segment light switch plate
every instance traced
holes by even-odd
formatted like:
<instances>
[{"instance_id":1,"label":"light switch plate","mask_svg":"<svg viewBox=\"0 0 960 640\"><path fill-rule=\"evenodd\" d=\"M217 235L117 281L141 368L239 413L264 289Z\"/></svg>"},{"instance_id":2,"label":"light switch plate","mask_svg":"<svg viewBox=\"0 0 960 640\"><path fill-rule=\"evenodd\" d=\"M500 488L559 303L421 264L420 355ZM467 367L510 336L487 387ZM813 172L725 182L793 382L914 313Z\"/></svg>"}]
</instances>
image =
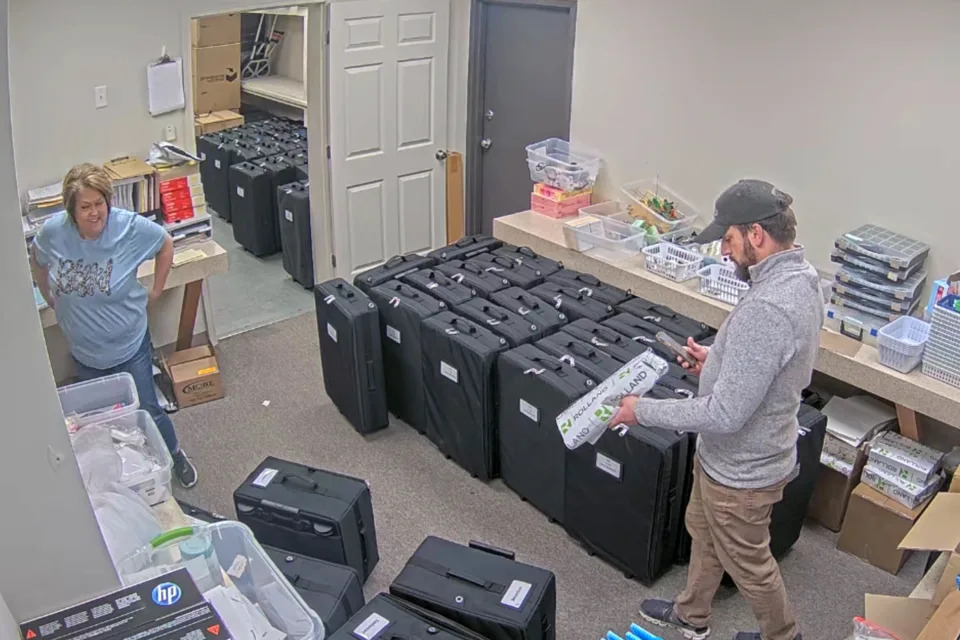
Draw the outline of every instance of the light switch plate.
<instances>
[{"instance_id":1,"label":"light switch plate","mask_svg":"<svg viewBox=\"0 0 960 640\"><path fill-rule=\"evenodd\" d=\"M107 86L105 85L95 86L95 108L99 109L104 108L108 106L107 93Z\"/></svg>"}]
</instances>

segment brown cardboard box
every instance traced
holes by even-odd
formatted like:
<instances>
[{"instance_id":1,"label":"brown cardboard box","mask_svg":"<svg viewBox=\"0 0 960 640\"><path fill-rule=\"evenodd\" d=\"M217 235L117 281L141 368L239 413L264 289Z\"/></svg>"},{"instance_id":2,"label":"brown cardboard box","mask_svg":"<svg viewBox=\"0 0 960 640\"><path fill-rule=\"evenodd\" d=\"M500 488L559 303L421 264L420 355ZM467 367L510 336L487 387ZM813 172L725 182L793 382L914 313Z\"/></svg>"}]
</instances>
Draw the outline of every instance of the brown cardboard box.
<instances>
[{"instance_id":1,"label":"brown cardboard box","mask_svg":"<svg viewBox=\"0 0 960 640\"><path fill-rule=\"evenodd\" d=\"M866 453L860 449L852 476L847 476L834 469L821 465L812 496L806 515L828 529L835 532L840 531L852 492L859 483L862 470L866 460Z\"/></svg>"},{"instance_id":2,"label":"brown cardboard box","mask_svg":"<svg viewBox=\"0 0 960 640\"><path fill-rule=\"evenodd\" d=\"M902 640L955 640L960 634L960 591L954 590L938 607L927 599L883 596L869 594L865 596L865 619L895 634Z\"/></svg>"},{"instance_id":3,"label":"brown cardboard box","mask_svg":"<svg viewBox=\"0 0 960 640\"><path fill-rule=\"evenodd\" d=\"M241 79L240 74L241 47L240 43L200 48L193 48L193 96L195 113L206 113L223 110L237 110L240 106Z\"/></svg>"},{"instance_id":4,"label":"brown cardboard box","mask_svg":"<svg viewBox=\"0 0 960 640\"><path fill-rule=\"evenodd\" d=\"M956 640L960 634L960 591L954 590L950 594L937 609L930 620L917 637L916 640Z\"/></svg>"},{"instance_id":5,"label":"brown cardboard box","mask_svg":"<svg viewBox=\"0 0 960 640\"><path fill-rule=\"evenodd\" d=\"M950 479L948 491L951 493L960 493L960 472L953 474Z\"/></svg>"},{"instance_id":6,"label":"brown cardboard box","mask_svg":"<svg viewBox=\"0 0 960 640\"><path fill-rule=\"evenodd\" d=\"M201 18L196 18L191 21L193 47L206 47L237 43L241 42L241 13L229 13Z\"/></svg>"},{"instance_id":7,"label":"brown cardboard box","mask_svg":"<svg viewBox=\"0 0 960 640\"><path fill-rule=\"evenodd\" d=\"M175 352L164 359L164 366L171 380L178 405L183 408L222 398L224 394L218 363L213 349L209 344Z\"/></svg>"},{"instance_id":8,"label":"brown cardboard box","mask_svg":"<svg viewBox=\"0 0 960 640\"><path fill-rule=\"evenodd\" d=\"M205 134L218 132L236 127L244 124L245 117L234 111L224 110L201 115L195 116L195 136L198 137Z\"/></svg>"},{"instance_id":9,"label":"brown cardboard box","mask_svg":"<svg viewBox=\"0 0 960 640\"><path fill-rule=\"evenodd\" d=\"M942 577L936 588L932 601L933 605L940 605L949 594L958 590L956 579L960 571L960 494L945 492L935 494L930 505L899 544L900 548L906 550L941 552L951 552Z\"/></svg>"},{"instance_id":10,"label":"brown cardboard box","mask_svg":"<svg viewBox=\"0 0 960 640\"><path fill-rule=\"evenodd\" d=\"M837 547L841 550L861 558L873 565L894 574L898 573L910 552L898 546L928 504L929 500L916 508L911 509L865 485L860 483L854 490L849 503Z\"/></svg>"}]
</instances>

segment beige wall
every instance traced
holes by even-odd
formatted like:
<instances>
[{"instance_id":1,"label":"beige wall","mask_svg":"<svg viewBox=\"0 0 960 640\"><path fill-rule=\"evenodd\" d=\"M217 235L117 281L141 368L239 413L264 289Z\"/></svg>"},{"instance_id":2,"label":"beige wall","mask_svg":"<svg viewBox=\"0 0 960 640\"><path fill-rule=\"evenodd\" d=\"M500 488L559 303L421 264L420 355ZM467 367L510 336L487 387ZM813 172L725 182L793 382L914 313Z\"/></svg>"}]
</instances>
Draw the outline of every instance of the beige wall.
<instances>
[{"instance_id":1,"label":"beige wall","mask_svg":"<svg viewBox=\"0 0 960 640\"><path fill-rule=\"evenodd\" d=\"M808 0L804 2L757 0L672 0L590 0L579 3L571 139L600 149L607 163L600 190L615 197L623 181L655 175L711 215L714 196L736 179L747 176L770 179L792 194L811 261L820 268L830 266L828 255L835 236L870 220L933 244L932 271L940 274L960 265L955 237L958 203L956 188L960 166L960 4L954 0L929 0L918 5L897 0Z\"/></svg>"}]
</instances>

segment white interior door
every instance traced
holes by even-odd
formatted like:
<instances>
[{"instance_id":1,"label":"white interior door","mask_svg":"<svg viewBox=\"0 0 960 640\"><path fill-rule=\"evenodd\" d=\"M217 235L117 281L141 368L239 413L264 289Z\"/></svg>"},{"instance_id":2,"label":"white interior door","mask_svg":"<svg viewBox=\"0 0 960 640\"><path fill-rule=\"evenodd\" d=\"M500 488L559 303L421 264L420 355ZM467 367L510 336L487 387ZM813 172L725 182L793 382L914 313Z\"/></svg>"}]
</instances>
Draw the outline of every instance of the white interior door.
<instances>
[{"instance_id":1,"label":"white interior door","mask_svg":"<svg viewBox=\"0 0 960 640\"><path fill-rule=\"evenodd\" d=\"M445 146L447 131L447 75L449 36L449 0L349 0L330 4L330 134L334 251L337 275L348 277L400 253L419 252L442 245L445 238L445 165L435 154Z\"/></svg>"}]
</instances>

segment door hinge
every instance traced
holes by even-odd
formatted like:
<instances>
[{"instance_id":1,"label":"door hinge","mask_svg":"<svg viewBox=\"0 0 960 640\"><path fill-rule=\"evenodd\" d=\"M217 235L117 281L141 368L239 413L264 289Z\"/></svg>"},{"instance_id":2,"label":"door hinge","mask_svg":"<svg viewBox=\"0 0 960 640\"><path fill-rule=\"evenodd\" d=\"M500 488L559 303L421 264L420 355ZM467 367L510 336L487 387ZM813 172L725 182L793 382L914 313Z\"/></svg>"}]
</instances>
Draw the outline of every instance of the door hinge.
<instances>
[{"instance_id":1,"label":"door hinge","mask_svg":"<svg viewBox=\"0 0 960 640\"><path fill-rule=\"evenodd\" d=\"M326 148L326 155L328 159L331 159L331 149L330 145L327 145Z\"/></svg>"},{"instance_id":2,"label":"door hinge","mask_svg":"<svg viewBox=\"0 0 960 640\"><path fill-rule=\"evenodd\" d=\"M333 269L337 267L336 255L331 255L331 260Z\"/></svg>"},{"instance_id":3,"label":"door hinge","mask_svg":"<svg viewBox=\"0 0 960 640\"><path fill-rule=\"evenodd\" d=\"M325 42L328 46L330 43L330 32L328 29L325 33Z\"/></svg>"}]
</instances>

